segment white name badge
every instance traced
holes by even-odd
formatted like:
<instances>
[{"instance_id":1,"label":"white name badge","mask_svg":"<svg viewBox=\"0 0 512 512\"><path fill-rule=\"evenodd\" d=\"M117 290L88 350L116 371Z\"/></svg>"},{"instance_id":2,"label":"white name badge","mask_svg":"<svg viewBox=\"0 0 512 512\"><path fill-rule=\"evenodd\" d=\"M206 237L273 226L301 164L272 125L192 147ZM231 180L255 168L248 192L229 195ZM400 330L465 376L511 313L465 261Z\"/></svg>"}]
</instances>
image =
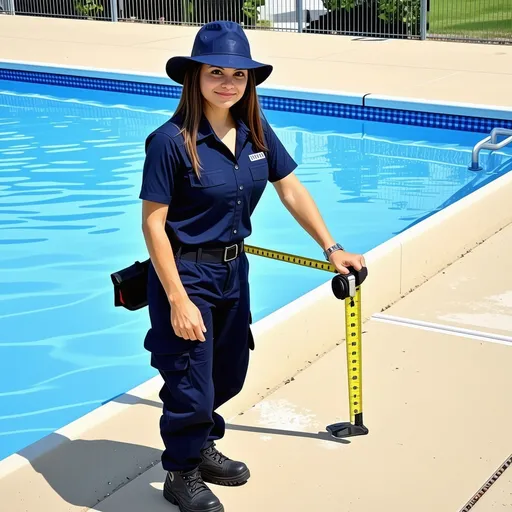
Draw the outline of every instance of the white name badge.
<instances>
[{"instance_id":1,"label":"white name badge","mask_svg":"<svg viewBox=\"0 0 512 512\"><path fill-rule=\"evenodd\" d=\"M254 162L255 161L263 159L265 159L265 154L262 152L258 152L260 153L251 154L249 155L249 159Z\"/></svg>"}]
</instances>

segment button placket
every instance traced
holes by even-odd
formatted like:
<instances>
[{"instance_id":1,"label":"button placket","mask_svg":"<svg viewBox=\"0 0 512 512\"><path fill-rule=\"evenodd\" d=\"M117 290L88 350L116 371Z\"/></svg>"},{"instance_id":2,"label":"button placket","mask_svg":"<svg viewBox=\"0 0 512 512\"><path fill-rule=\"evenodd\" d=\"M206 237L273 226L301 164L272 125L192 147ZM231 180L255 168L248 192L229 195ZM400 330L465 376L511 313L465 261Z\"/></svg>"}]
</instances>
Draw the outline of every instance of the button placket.
<instances>
[{"instance_id":1,"label":"button placket","mask_svg":"<svg viewBox=\"0 0 512 512\"><path fill-rule=\"evenodd\" d=\"M241 217L242 208L241 206L242 204L244 185L242 182L242 176L244 175L239 173L240 169L240 166L237 162L234 166L235 174L234 172L235 179L237 186L236 203L235 208L235 213L233 222L232 233L236 235L238 231L237 227L240 221Z\"/></svg>"}]
</instances>

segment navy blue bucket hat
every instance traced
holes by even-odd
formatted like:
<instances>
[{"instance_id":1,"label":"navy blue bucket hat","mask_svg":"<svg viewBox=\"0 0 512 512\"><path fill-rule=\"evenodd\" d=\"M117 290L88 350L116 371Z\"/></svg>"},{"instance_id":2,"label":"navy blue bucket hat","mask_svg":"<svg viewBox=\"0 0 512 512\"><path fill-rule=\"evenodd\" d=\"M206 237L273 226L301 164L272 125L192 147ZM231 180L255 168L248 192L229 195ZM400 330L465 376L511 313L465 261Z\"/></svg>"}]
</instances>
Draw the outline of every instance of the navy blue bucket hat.
<instances>
[{"instance_id":1,"label":"navy blue bucket hat","mask_svg":"<svg viewBox=\"0 0 512 512\"><path fill-rule=\"evenodd\" d=\"M243 69L254 69L256 85L260 84L270 76L274 67L252 60L249 42L241 26L235 22L227 21L209 22L200 28L196 36L190 57L180 56L169 58L166 67L166 72L171 79L178 83L183 84L186 71L189 65L193 62L228 68Z\"/></svg>"}]
</instances>

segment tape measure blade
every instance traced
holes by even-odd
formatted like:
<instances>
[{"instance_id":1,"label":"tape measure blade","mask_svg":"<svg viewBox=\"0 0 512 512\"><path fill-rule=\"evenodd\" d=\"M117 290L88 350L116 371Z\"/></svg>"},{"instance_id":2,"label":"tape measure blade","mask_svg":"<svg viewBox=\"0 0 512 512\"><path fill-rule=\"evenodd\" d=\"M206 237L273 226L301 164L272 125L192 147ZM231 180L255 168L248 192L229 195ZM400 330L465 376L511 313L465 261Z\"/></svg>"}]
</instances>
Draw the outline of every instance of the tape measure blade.
<instances>
[{"instance_id":1,"label":"tape measure blade","mask_svg":"<svg viewBox=\"0 0 512 512\"><path fill-rule=\"evenodd\" d=\"M307 258L293 254L270 250L250 245L245 245L244 250L249 254L261 256L271 259L274 259L298 265L303 266L307 266L326 271L334 273L337 272L335 268L330 262Z\"/></svg>"},{"instance_id":2,"label":"tape measure blade","mask_svg":"<svg viewBox=\"0 0 512 512\"><path fill-rule=\"evenodd\" d=\"M363 409L362 398L362 370L361 343L361 323L360 300L360 289L357 287L355 296L346 298L345 303L346 339L347 372L349 405L351 422L354 423L357 415L362 413Z\"/></svg>"},{"instance_id":3,"label":"tape measure blade","mask_svg":"<svg viewBox=\"0 0 512 512\"><path fill-rule=\"evenodd\" d=\"M362 364L361 343L362 329L360 287L357 287L354 297L348 297L345 301L346 329L346 345L349 400L351 423L340 423L328 426L327 430L335 437L345 437L368 434L368 430L363 423L362 390ZM308 266L337 274L335 267L329 262L302 257L297 255L264 249L250 245L245 245L245 252L302 266Z\"/></svg>"}]
</instances>

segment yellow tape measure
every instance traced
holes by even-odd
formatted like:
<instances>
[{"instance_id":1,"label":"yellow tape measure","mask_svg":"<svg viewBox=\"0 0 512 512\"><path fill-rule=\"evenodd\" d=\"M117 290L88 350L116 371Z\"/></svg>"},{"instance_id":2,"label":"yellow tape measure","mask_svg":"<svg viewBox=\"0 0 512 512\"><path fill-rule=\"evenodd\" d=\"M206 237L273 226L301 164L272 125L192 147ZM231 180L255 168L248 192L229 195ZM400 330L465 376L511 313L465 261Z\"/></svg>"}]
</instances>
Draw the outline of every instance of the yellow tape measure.
<instances>
[{"instance_id":1,"label":"yellow tape measure","mask_svg":"<svg viewBox=\"0 0 512 512\"><path fill-rule=\"evenodd\" d=\"M338 274L334 266L329 262L307 258L287 253L270 250L245 244L244 249L246 253L312 268L337 273L332 282L333 293L336 297L345 301L346 334L346 348L349 401L351 422L337 423L326 427L333 437L341 438L368 434L368 430L363 423L362 368L362 332L361 309L361 291L360 286L367 275L367 268L357 271L351 268L348 275Z\"/></svg>"},{"instance_id":2,"label":"yellow tape measure","mask_svg":"<svg viewBox=\"0 0 512 512\"><path fill-rule=\"evenodd\" d=\"M295 264L302 266L305 266L321 270L332 272L336 272L335 267L330 263L326 261L311 259L287 253L270 250L249 245L244 245L244 251L251 254Z\"/></svg>"}]
</instances>

